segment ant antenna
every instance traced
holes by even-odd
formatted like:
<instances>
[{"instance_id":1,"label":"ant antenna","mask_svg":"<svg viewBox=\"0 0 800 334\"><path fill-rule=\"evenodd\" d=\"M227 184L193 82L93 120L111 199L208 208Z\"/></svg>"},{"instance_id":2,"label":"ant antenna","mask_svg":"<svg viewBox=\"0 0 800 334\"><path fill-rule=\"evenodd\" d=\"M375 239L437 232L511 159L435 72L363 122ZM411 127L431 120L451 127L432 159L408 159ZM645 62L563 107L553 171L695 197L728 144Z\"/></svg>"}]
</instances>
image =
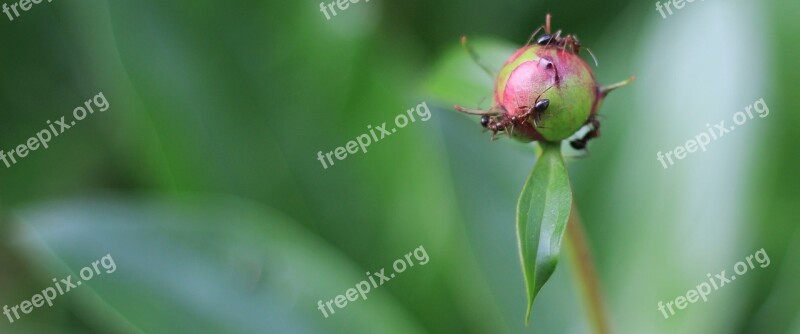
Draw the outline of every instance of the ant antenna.
<instances>
[{"instance_id":1,"label":"ant antenna","mask_svg":"<svg viewBox=\"0 0 800 334\"><path fill-rule=\"evenodd\" d=\"M477 65L488 75L493 79L496 77L496 74L491 71L485 64L483 64L479 56L475 50L470 47L467 43L467 36L462 36L461 40L462 46L469 55L473 62Z\"/></svg>"},{"instance_id":2,"label":"ant antenna","mask_svg":"<svg viewBox=\"0 0 800 334\"><path fill-rule=\"evenodd\" d=\"M479 101L477 105L480 106L485 102L488 97L489 96L483 96Z\"/></svg>"},{"instance_id":3,"label":"ant antenna","mask_svg":"<svg viewBox=\"0 0 800 334\"><path fill-rule=\"evenodd\" d=\"M587 47L583 47L586 49L593 59L596 65L596 67L599 67L599 63L596 57L592 51Z\"/></svg>"},{"instance_id":4,"label":"ant antenna","mask_svg":"<svg viewBox=\"0 0 800 334\"><path fill-rule=\"evenodd\" d=\"M538 95L535 100L534 102L533 100L533 105L535 105L535 104L539 99L543 95L548 91L554 87L555 87L554 85L550 85L540 93ZM530 97L528 102L531 103L530 99Z\"/></svg>"}]
</instances>

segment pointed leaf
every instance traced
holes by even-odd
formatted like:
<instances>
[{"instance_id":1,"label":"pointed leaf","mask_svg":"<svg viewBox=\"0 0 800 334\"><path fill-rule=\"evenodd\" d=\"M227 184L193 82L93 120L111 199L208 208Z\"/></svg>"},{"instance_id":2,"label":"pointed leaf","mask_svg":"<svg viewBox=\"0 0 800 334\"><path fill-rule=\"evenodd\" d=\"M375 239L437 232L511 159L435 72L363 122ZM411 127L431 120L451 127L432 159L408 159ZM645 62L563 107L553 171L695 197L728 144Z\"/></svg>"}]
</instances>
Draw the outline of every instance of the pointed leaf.
<instances>
[{"instance_id":1,"label":"pointed leaf","mask_svg":"<svg viewBox=\"0 0 800 334\"><path fill-rule=\"evenodd\" d=\"M527 294L526 325L529 318L535 296L554 271L557 263L562 239L569 216L572 199L572 195L566 167L560 151L560 144L543 144L542 153L526 183L519 198L517 210L517 232L522 265Z\"/></svg>"}]
</instances>

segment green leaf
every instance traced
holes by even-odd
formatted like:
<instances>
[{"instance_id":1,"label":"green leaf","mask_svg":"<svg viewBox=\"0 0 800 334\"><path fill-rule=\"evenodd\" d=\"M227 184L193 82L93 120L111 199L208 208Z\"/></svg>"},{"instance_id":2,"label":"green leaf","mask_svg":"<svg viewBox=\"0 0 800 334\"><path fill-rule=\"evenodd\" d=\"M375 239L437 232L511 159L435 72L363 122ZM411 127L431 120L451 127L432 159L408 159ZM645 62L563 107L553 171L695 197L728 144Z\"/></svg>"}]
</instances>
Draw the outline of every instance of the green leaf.
<instances>
[{"instance_id":1,"label":"green leaf","mask_svg":"<svg viewBox=\"0 0 800 334\"><path fill-rule=\"evenodd\" d=\"M373 333L375 328L394 333L423 332L415 319L382 288L370 291L366 300L358 299L326 317L318 308L318 301L326 302L366 279L365 271L321 240L280 214L254 203L227 196L200 195L174 199L106 195L37 205L16 213L17 221L13 247L37 271L43 289L51 284L50 278L79 277L80 269L109 254L115 265L111 273L102 268L101 274L54 301L54 308L70 308L102 332L239 333L336 332ZM36 321L36 313L21 320Z\"/></svg>"},{"instance_id":2,"label":"green leaf","mask_svg":"<svg viewBox=\"0 0 800 334\"><path fill-rule=\"evenodd\" d=\"M572 195L566 167L560 151L560 145L542 143L543 151L525 185L519 198L517 210L517 230L520 254L527 294L526 325L530 315L534 299L541 288L553 273L557 263L562 239L569 216L572 199Z\"/></svg>"},{"instance_id":3,"label":"green leaf","mask_svg":"<svg viewBox=\"0 0 800 334\"><path fill-rule=\"evenodd\" d=\"M461 46L454 40L453 46L448 50L433 67L430 76L425 80L424 87L426 91L439 101L451 104L462 104L472 107L476 106L483 100L483 106L491 105L493 88L495 77L491 77L484 73L478 65L473 62ZM491 71L496 72L502 67L504 61L513 54L518 47L508 42L492 39L476 39L469 42L479 55L483 63L487 65Z\"/></svg>"}]
</instances>

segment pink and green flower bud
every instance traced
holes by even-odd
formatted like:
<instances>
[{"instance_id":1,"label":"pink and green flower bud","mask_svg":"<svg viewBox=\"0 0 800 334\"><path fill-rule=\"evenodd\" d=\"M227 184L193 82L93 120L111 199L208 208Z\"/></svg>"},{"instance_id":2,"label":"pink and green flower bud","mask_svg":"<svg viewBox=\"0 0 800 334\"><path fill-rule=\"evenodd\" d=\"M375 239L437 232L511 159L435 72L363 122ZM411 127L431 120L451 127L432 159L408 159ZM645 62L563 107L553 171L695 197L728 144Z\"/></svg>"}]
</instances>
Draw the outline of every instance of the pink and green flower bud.
<instances>
[{"instance_id":1,"label":"pink and green flower bud","mask_svg":"<svg viewBox=\"0 0 800 334\"><path fill-rule=\"evenodd\" d=\"M550 17L548 13L544 27L546 33L540 36L534 45L528 44L517 51L506 61L496 79L494 91L494 105L490 110L468 109L456 105L455 110L474 115L481 115L481 125L492 132L492 140L499 133L506 133L522 141L539 141L556 143L571 137L585 125L590 129L569 142L576 149L584 149L588 141L599 136L600 123L595 116L603 99L612 90L630 83L634 78L606 87L598 86L592 69L579 55L581 46L576 36L562 33L550 34ZM478 54L467 46L466 38L462 36L462 44L472 59L488 73L488 67L481 63Z\"/></svg>"},{"instance_id":2,"label":"pink and green flower bud","mask_svg":"<svg viewBox=\"0 0 800 334\"><path fill-rule=\"evenodd\" d=\"M509 117L518 116L530 111L537 101L545 99L549 100L549 107L539 114L534 111L528 119L529 126L517 126L513 134L516 138L526 141L537 140L555 142L568 138L588 122L589 116L596 112L599 101L602 97L591 68L581 57L574 53L557 47L533 45L524 47L513 54L502 68L496 82L494 98L497 105L501 106Z\"/></svg>"}]
</instances>

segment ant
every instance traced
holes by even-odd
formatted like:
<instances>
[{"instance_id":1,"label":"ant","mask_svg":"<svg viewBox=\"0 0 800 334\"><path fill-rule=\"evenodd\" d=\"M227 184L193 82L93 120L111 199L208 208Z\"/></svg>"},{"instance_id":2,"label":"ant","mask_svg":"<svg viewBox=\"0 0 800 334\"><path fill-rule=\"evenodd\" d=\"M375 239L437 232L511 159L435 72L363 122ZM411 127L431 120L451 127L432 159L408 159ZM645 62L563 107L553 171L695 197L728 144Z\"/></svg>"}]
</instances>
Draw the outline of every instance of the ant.
<instances>
[{"instance_id":1,"label":"ant","mask_svg":"<svg viewBox=\"0 0 800 334\"><path fill-rule=\"evenodd\" d=\"M544 26L540 26L531 36L526 45L530 44L538 33L540 31L544 28L545 33L536 40L536 44L542 46L547 46L552 45L565 51L569 48L574 54L579 55L581 48L581 44L576 35L569 34L564 37L561 37L562 31L560 30L553 34L551 34L550 22L551 20L551 15L547 14L546 19L546 23ZM597 59L593 53L589 48L585 48L592 57L597 67L599 65Z\"/></svg>"},{"instance_id":2,"label":"ant","mask_svg":"<svg viewBox=\"0 0 800 334\"><path fill-rule=\"evenodd\" d=\"M499 107L500 111L495 108L488 111L467 109L457 105L455 109L461 112L474 115L481 115L480 123L482 127L492 132L492 141L496 138L497 133L505 131L510 136L513 132L514 126L520 126L526 122L531 117L535 125L540 122L543 114L548 108L550 104L550 99L539 99L544 92L538 96L532 107L524 106L520 106L519 108L528 110L520 114L509 117L503 107Z\"/></svg>"},{"instance_id":3,"label":"ant","mask_svg":"<svg viewBox=\"0 0 800 334\"><path fill-rule=\"evenodd\" d=\"M548 91L553 86L550 86L543 92L537 98L532 108L525 106L518 107L522 109L527 109L527 111L519 115L512 117L512 122L517 123L525 120L532 116L534 122L534 126L538 126L538 123L540 123L544 113L548 108L550 104L550 99L539 99L543 93Z\"/></svg>"},{"instance_id":4,"label":"ant","mask_svg":"<svg viewBox=\"0 0 800 334\"><path fill-rule=\"evenodd\" d=\"M586 124L590 126L590 130L581 137L570 141L570 145L573 149L578 150L585 150L589 141L600 136L600 123L595 115L591 115Z\"/></svg>"}]
</instances>

